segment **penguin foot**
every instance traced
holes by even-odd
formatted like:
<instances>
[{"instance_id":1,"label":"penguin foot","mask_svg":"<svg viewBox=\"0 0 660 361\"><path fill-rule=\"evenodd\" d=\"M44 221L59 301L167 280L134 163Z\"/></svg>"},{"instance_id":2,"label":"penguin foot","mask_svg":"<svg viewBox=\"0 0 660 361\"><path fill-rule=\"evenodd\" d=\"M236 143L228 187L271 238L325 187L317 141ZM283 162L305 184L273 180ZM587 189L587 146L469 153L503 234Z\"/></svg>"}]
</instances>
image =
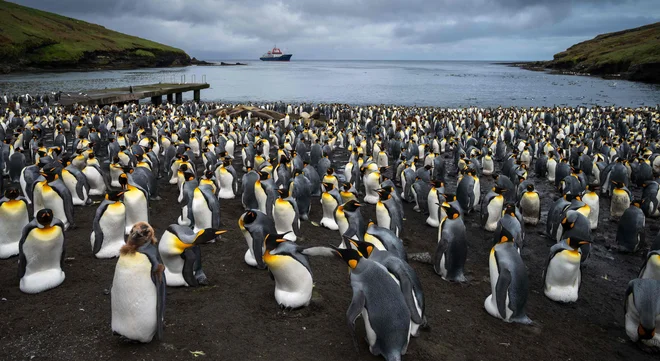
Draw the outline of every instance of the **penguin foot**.
<instances>
[{"instance_id":1,"label":"penguin foot","mask_svg":"<svg viewBox=\"0 0 660 361\"><path fill-rule=\"evenodd\" d=\"M195 276L197 281L199 285L203 286L207 286L209 283L209 282L206 276L203 271L199 271Z\"/></svg>"}]
</instances>

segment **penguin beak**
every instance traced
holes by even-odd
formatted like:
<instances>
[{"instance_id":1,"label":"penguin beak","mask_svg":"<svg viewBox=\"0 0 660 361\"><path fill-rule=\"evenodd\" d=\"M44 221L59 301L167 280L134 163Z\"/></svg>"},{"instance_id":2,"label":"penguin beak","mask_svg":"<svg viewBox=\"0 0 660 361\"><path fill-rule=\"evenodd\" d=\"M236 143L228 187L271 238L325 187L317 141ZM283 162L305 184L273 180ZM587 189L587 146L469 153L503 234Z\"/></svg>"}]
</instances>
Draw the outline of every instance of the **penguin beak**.
<instances>
[{"instance_id":1,"label":"penguin beak","mask_svg":"<svg viewBox=\"0 0 660 361\"><path fill-rule=\"evenodd\" d=\"M581 245L590 244L590 242L588 241L581 241L577 244Z\"/></svg>"},{"instance_id":2,"label":"penguin beak","mask_svg":"<svg viewBox=\"0 0 660 361\"><path fill-rule=\"evenodd\" d=\"M120 197L124 195L125 193L126 192L122 191L117 193L117 197Z\"/></svg>"},{"instance_id":3,"label":"penguin beak","mask_svg":"<svg viewBox=\"0 0 660 361\"><path fill-rule=\"evenodd\" d=\"M220 235L225 233L228 231L226 230L220 230L215 232L216 235Z\"/></svg>"}]
</instances>

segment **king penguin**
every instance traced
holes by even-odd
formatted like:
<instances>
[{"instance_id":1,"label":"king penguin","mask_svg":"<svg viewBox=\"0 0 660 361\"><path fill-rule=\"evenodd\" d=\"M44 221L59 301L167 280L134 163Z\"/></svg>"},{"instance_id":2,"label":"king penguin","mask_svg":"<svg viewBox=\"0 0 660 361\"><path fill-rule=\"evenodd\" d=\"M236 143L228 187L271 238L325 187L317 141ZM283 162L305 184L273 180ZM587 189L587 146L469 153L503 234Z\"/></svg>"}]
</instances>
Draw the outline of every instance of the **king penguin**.
<instances>
[{"instance_id":1,"label":"king penguin","mask_svg":"<svg viewBox=\"0 0 660 361\"><path fill-rule=\"evenodd\" d=\"M332 183L325 183L324 186L325 190L322 194L320 202L322 206L323 216L319 224L322 226L331 230L338 230L339 226L335 220L334 213L337 208L342 202L342 197Z\"/></svg>"},{"instance_id":2,"label":"king penguin","mask_svg":"<svg viewBox=\"0 0 660 361\"><path fill-rule=\"evenodd\" d=\"M26 199L20 196L19 192L16 188L10 187L5 190L3 198L0 198L0 259L8 258L19 254L19 245L22 235L23 228L30 222L29 216L29 212Z\"/></svg>"},{"instance_id":3,"label":"king penguin","mask_svg":"<svg viewBox=\"0 0 660 361\"><path fill-rule=\"evenodd\" d=\"M266 235L276 233L273 220L265 214L257 210L249 210L242 214L238 221L239 226L246 240L248 248L244 256L244 260L248 265L265 270L266 266L263 260L264 247L264 242Z\"/></svg>"},{"instance_id":4,"label":"king penguin","mask_svg":"<svg viewBox=\"0 0 660 361\"><path fill-rule=\"evenodd\" d=\"M625 295L625 328L627 336L634 342L639 342L646 346L652 347L656 349L660 348L660 335L656 331L660 324L660 281L651 279L635 279L629 282Z\"/></svg>"},{"instance_id":5,"label":"king penguin","mask_svg":"<svg viewBox=\"0 0 660 361\"><path fill-rule=\"evenodd\" d=\"M20 290L25 293L35 294L59 286L65 279L63 268L65 253L64 224L58 219L54 217L54 212L49 209L41 209L37 213L35 218L25 226L19 245L19 268Z\"/></svg>"},{"instance_id":6,"label":"king penguin","mask_svg":"<svg viewBox=\"0 0 660 361\"><path fill-rule=\"evenodd\" d=\"M111 192L106 195L105 199L96 210L96 214L93 221L93 229L90 238L91 245L93 253L97 258L111 258L119 256L120 250L124 244L126 216L126 207L122 201L124 191L118 192Z\"/></svg>"},{"instance_id":7,"label":"king penguin","mask_svg":"<svg viewBox=\"0 0 660 361\"><path fill-rule=\"evenodd\" d=\"M34 200L34 211L35 215L40 209L51 209L53 213L53 217L59 219L64 225L65 231L73 224L73 204L71 194L66 186L59 177L56 168L52 166L44 170L42 174L45 180L35 183L33 194Z\"/></svg>"},{"instance_id":8,"label":"king penguin","mask_svg":"<svg viewBox=\"0 0 660 361\"><path fill-rule=\"evenodd\" d=\"M448 203L444 202L441 206L445 209L446 215L439 225L438 240L433 259L434 271L445 280L455 282L465 282L464 269L465 262L467 258L467 245L466 228L459 210Z\"/></svg>"},{"instance_id":9,"label":"king penguin","mask_svg":"<svg viewBox=\"0 0 660 361\"><path fill-rule=\"evenodd\" d=\"M551 247L549 256L543 276L544 282L544 292L547 297L554 301L566 303L577 301L579 288L581 283L581 272L580 267L582 257L578 249L582 246L589 243L589 240L582 240L569 236L566 240L556 244Z\"/></svg>"},{"instance_id":10,"label":"king penguin","mask_svg":"<svg viewBox=\"0 0 660 361\"><path fill-rule=\"evenodd\" d=\"M275 228L278 233L285 234L285 239L295 242L300 231L299 229L300 225L299 214L296 201L291 197L289 195L288 189L278 189L277 192L279 196L275 201L273 205L272 216L275 224Z\"/></svg>"},{"instance_id":11,"label":"king penguin","mask_svg":"<svg viewBox=\"0 0 660 361\"><path fill-rule=\"evenodd\" d=\"M526 191L522 195L519 202L520 210L522 214L523 222L526 224L536 225L539 222L541 213L540 200L539 193L535 189L533 184L528 183L526 187Z\"/></svg>"},{"instance_id":12,"label":"king penguin","mask_svg":"<svg viewBox=\"0 0 660 361\"><path fill-rule=\"evenodd\" d=\"M142 222L135 225L129 234L127 242L120 250L120 255L115 268L111 292L111 326L114 333L130 340L146 343L150 342L155 335L158 340L162 339L164 318L166 291L166 281L164 273L165 268L160 259L152 229L148 224Z\"/></svg>"}]
</instances>

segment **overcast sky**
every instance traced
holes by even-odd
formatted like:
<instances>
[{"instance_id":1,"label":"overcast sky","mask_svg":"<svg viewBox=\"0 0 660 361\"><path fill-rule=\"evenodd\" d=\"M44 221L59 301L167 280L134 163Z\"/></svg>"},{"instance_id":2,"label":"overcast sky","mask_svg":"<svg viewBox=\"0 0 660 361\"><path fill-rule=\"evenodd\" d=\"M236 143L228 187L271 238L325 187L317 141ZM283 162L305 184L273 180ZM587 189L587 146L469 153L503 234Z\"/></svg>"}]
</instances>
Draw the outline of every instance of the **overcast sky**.
<instances>
[{"instance_id":1,"label":"overcast sky","mask_svg":"<svg viewBox=\"0 0 660 361\"><path fill-rule=\"evenodd\" d=\"M591 38L601 33L626 29L660 21L660 0L279 0L11 0L17 3L99 24L111 29L178 47L199 58L212 60L256 58L276 44L283 49L294 54L294 59L360 59L497 60L535 60L548 59L573 44Z\"/></svg>"}]
</instances>

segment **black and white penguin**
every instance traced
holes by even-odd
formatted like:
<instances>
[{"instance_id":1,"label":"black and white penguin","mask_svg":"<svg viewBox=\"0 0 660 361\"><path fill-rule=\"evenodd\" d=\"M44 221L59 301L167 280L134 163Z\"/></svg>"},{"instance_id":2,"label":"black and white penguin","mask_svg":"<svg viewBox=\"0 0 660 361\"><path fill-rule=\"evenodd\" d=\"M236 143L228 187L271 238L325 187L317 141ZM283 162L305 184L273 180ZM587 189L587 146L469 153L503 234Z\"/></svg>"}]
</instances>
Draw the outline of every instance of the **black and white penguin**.
<instances>
[{"instance_id":1,"label":"black and white penguin","mask_svg":"<svg viewBox=\"0 0 660 361\"><path fill-rule=\"evenodd\" d=\"M637 251L644 242L645 236L644 225L645 227L645 216L643 212L640 208L641 204L640 201L634 201L631 206L626 209L618 222L616 238L617 247L619 251L632 253Z\"/></svg>"},{"instance_id":2,"label":"black and white penguin","mask_svg":"<svg viewBox=\"0 0 660 361\"><path fill-rule=\"evenodd\" d=\"M264 247L264 242L266 235L276 233L273 220L265 214L257 210L249 210L242 214L238 221L239 227L245 238L248 248L244 256L244 260L248 265L265 270L266 266L263 260Z\"/></svg>"},{"instance_id":3,"label":"black and white penguin","mask_svg":"<svg viewBox=\"0 0 660 361\"><path fill-rule=\"evenodd\" d=\"M641 278L649 278L653 279L660 280L660 237L656 236L656 238L652 244L647 254L644 262L640 270L638 277Z\"/></svg>"},{"instance_id":4,"label":"black and white penguin","mask_svg":"<svg viewBox=\"0 0 660 361\"><path fill-rule=\"evenodd\" d=\"M541 213L540 198L539 193L535 189L533 184L529 183L526 186L526 191L522 193L522 195L519 201L520 209L524 223L527 224L535 225L539 222Z\"/></svg>"},{"instance_id":5,"label":"black and white penguin","mask_svg":"<svg viewBox=\"0 0 660 361\"><path fill-rule=\"evenodd\" d=\"M491 288L491 294L485 300L484 307L491 316L502 319L507 322L513 322L527 324L532 322L528 317L525 310L529 288L527 271L523 261L520 255L518 247L513 242L513 236L503 227L498 243L493 246L490 253L489 264Z\"/></svg>"},{"instance_id":6,"label":"black and white penguin","mask_svg":"<svg viewBox=\"0 0 660 361\"><path fill-rule=\"evenodd\" d=\"M622 216L625 210L630 207L631 202L632 198L630 190L626 187L624 183L616 181L612 181L613 188L610 203L610 217L616 219Z\"/></svg>"},{"instance_id":7,"label":"black and white penguin","mask_svg":"<svg viewBox=\"0 0 660 361\"><path fill-rule=\"evenodd\" d=\"M290 197L288 189L278 189L277 192L279 196L275 201L273 205L272 215L274 222L276 231L280 234L284 234L285 239L295 242L300 231L299 229L300 225L299 213L297 204L294 198Z\"/></svg>"},{"instance_id":8,"label":"black and white penguin","mask_svg":"<svg viewBox=\"0 0 660 361\"><path fill-rule=\"evenodd\" d=\"M238 191L238 181L236 173L231 163L231 158L227 157L215 170L216 183L219 190L218 193L218 198L223 199L234 199Z\"/></svg>"},{"instance_id":9,"label":"black and white penguin","mask_svg":"<svg viewBox=\"0 0 660 361\"><path fill-rule=\"evenodd\" d=\"M354 343L357 347L357 338L355 334L355 323L360 314L365 322L366 337L371 353L377 356L381 355L387 360L400 360L407 350L410 335L411 321L411 314L407 305L399 284L383 265L365 258L355 249L336 249L337 254L347 263L350 268L351 287L353 292L352 300L346 315Z\"/></svg>"},{"instance_id":10,"label":"black and white penguin","mask_svg":"<svg viewBox=\"0 0 660 361\"><path fill-rule=\"evenodd\" d=\"M427 198L427 203L428 207L429 215L426 220L426 224L432 227L437 228L439 225L441 219L439 215L439 209L441 204L439 200L439 195L443 194L445 189L443 181L439 180L435 180L430 183L432 187L429 191Z\"/></svg>"},{"instance_id":11,"label":"black and white penguin","mask_svg":"<svg viewBox=\"0 0 660 361\"><path fill-rule=\"evenodd\" d=\"M363 217L360 210L361 204L352 200L338 206L334 214L339 229L340 236L344 237L345 236L354 240L364 241L364 235L367 228ZM340 247L344 247L344 242L341 242Z\"/></svg>"},{"instance_id":12,"label":"black and white penguin","mask_svg":"<svg viewBox=\"0 0 660 361\"><path fill-rule=\"evenodd\" d=\"M652 347L656 349L660 348L660 335L656 331L660 326L660 281L652 279L635 279L629 282L625 295L625 328L627 336L634 342L639 342L648 347Z\"/></svg>"},{"instance_id":13,"label":"black and white penguin","mask_svg":"<svg viewBox=\"0 0 660 361\"><path fill-rule=\"evenodd\" d=\"M464 269L465 262L467 258L467 245L466 228L459 210L448 203L444 202L441 206L445 209L446 215L442 220L439 226L438 241L433 259L434 271L445 280L455 282L465 282Z\"/></svg>"},{"instance_id":14,"label":"black and white penguin","mask_svg":"<svg viewBox=\"0 0 660 361\"><path fill-rule=\"evenodd\" d=\"M115 268L111 292L111 325L113 333L117 334L127 339L144 343L150 342L155 335L158 340L162 339L164 318L166 291L166 278L164 272L165 268L160 259L157 248L153 230L148 224L141 222L136 224L129 234L126 244L121 248L120 255Z\"/></svg>"},{"instance_id":15,"label":"black and white penguin","mask_svg":"<svg viewBox=\"0 0 660 361\"><path fill-rule=\"evenodd\" d=\"M321 221L318 223L322 226L331 230L338 230L339 226L335 220L334 212L340 204L343 204L341 195L339 193L332 183L324 184L324 191L322 194L320 202L321 202L323 214Z\"/></svg>"},{"instance_id":16,"label":"black and white penguin","mask_svg":"<svg viewBox=\"0 0 660 361\"><path fill-rule=\"evenodd\" d=\"M485 231L493 232L496 230L498 223L502 216L502 212L504 208L505 198L503 195L507 190L497 185L495 185L489 193L483 198L482 217Z\"/></svg>"},{"instance_id":17,"label":"black and white penguin","mask_svg":"<svg viewBox=\"0 0 660 361\"><path fill-rule=\"evenodd\" d=\"M554 301L566 303L577 301L579 288L581 283L581 272L580 268L582 256L579 251L580 247L586 244L589 244L589 240L583 240L569 236L566 240L556 244L551 247L549 256L543 276L544 282L544 292L547 297Z\"/></svg>"},{"instance_id":18,"label":"black and white penguin","mask_svg":"<svg viewBox=\"0 0 660 361\"><path fill-rule=\"evenodd\" d=\"M592 231L598 227L599 217L599 201L600 201L596 186L588 184L582 196L582 200L590 209L589 215L588 217L590 224Z\"/></svg>"},{"instance_id":19,"label":"black and white penguin","mask_svg":"<svg viewBox=\"0 0 660 361\"><path fill-rule=\"evenodd\" d=\"M158 244L158 250L165 267L165 273L168 286L176 287L185 286L195 287L201 285L206 285L208 281L202 269L201 254L200 244L207 243L213 240L218 236L226 232L220 230L208 228L195 233L188 227L172 223L162 235Z\"/></svg>"},{"instance_id":20,"label":"black and white penguin","mask_svg":"<svg viewBox=\"0 0 660 361\"><path fill-rule=\"evenodd\" d=\"M378 226L390 229L398 236L401 234L403 225L403 214L401 214L400 209L395 199L392 195L393 189L390 187L378 189L379 199L376 205L376 215Z\"/></svg>"},{"instance_id":21,"label":"black and white penguin","mask_svg":"<svg viewBox=\"0 0 660 361\"><path fill-rule=\"evenodd\" d=\"M193 217L193 232L196 233L204 229L209 228L219 229L220 225L220 204L213 191L213 186L208 184L204 185L200 184L197 188L194 189L192 197L189 200L188 206L191 210Z\"/></svg>"},{"instance_id":22,"label":"black and white penguin","mask_svg":"<svg viewBox=\"0 0 660 361\"><path fill-rule=\"evenodd\" d=\"M20 196L18 189L11 187L4 190L4 197L0 198L0 259L8 258L19 254L19 245L22 235L23 228L30 222L30 217L26 199Z\"/></svg>"},{"instance_id":23,"label":"black and white penguin","mask_svg":"<svg viewBox=\"0 0 660 361\"><path fill-rule=\"evenodd\" d=\"M49 209L40 209L34 219L25 226L19 245L19 268L20 290L25 293L35 294L59 286L65 279L63 268L65 256L64 224L58 219L54 217L54 212Z\"/></svg>"},{"instance_id":24,"label":"black and white penguin","mask_svg":"<svg viewBox=\"0 0 660 361\"><path fill-rule=\"evenodd\" d=\"M149 223L149 196L146 190L134 183L130 181L128 174L124 173L119 176L119 183L123 192L123 202L126 207L126 213L125 234L128 234L134 225L140 222Z\"/></svg>"},{"instance_id":25,"label":"black and white penguin","mask_svg":"<svg viewBox=\"0 0 660 361\"><path fill-rule=\"evenodd\" d=\"M122 200L124 193L123 191L118 192L114 191L107 194L104 200L97 209L93 222L93 229L90 236L90 240L93 254L98 258L111 258L119 256L120 250L125 244L124 238L125 234L126 212L126 207Z\"/></svg>"},{"instance_id":26,"label":"black and white penguin","mask_svg":"<svg viewBox=\"0 0 660 361\"><path fill-rule=\"evenodd\" d=\"M57 173L57 167L50 166L44 170L41 175L46 178L42 181L35 183L33 192L34 208L35 215L40 209L51 209L53 213L53 217L59 219L64 225L65 231L73 224L73 204L71 194L66 186Z\"/></svg>"}]
</instances>

